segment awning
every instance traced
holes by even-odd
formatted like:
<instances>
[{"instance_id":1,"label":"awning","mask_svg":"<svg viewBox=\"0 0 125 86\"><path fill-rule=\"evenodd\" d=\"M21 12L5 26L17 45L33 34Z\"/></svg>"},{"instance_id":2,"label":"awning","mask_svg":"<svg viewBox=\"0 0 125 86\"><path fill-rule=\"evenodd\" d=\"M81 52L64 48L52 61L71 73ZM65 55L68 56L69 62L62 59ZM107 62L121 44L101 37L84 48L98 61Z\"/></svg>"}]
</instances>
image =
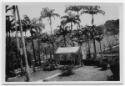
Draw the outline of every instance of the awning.
<instances>
[{"instance_id":1,"label":"awning","mask_svg":"<svg viewBox=\"0 0 125 86\"><path fill-rule=\"evenodd\" d=\"M56 50L56 54L64 54L77 53L79 51L80 47L60 47Z\"/></svg>"}]
</instances>

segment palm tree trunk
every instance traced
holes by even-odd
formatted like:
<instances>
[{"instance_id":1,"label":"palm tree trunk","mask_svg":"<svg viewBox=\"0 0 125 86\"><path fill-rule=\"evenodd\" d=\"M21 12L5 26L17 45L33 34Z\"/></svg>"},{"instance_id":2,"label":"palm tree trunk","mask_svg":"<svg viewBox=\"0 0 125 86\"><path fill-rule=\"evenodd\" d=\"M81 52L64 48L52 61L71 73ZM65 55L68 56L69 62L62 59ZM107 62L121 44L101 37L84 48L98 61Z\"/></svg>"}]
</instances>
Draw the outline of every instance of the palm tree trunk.
<instances>
[{"instance_id":1,"label":"palm tree trunk","mask_svg":"<svg viewBox=\"0 0 125 86\"><path fill-rule=\"evenodd\" d=\"M40 42L38 38L38 46L39 58L39 65L41 65L41 58L40 53L41 55L40 50Z\"/></svg>"},{"instance_id":2,"label":"palm tree trunk","mask_svg":"<svg viewBox=\"0 0 125 86\"><path fill-rule=\"evenodd\" d=\"M26 74L25 72L26 81L30 81L30 69L28 64L28 60L26 51L25 42L23 34L22 26L19 13L18 7L16 5L18 19L19 20L19 24L21 36L21 38L23 45L23 50L25 58L26 68Z\"/></svg>"},{"instance_id":3,"label":"palm tree trunk","mask_svg":"<svg viewBox=\"0 0 125 86\"><path fill-rule=\"evenodd\" d=\"M73 28L73 26L72 21L71 23L71 32Z\"/></svg>"},{"instance_id":4,"label":"palm tree trunk","mask_svg":"<svg viewBox=\"0 0 125 86\"><path fill-rule=\"evenodd\" d=\"M94 56L93 58L95 61L96 57L96 48L95 39L93 37L93 42L94 52ZM94 26L94 15L92 13L92 21L91 22L92 26ZM94 36L94 27L91 28L93 29L92 35Z\"/></svg>"},{"instance_id":5,"label":"palm tree trunk","mask_svg":"<svg viewBox=\"0 0 125 86\"><path fill-rule=\"evenodd\" d=\"M79 58L80 64L81 65L82 65L82 61L83 55L82 50L82 43L80 43L80 48L81 56L79 57L82 57L82 58Z\"/></svg>"},{"instance_id":6,"label":"palm tree trunk","mask_svg":"<svg viewBox=\"0 0 125 86\"><path fill-rule=\"evenodd\" d=\"M25 38L26 36L26 30L25 32Z\"/></svg>"},{"instance_id":7,"label":"palm tree trunk","mask_svg":"<svg viewBox=\"0 0 125 86\"><path fill-rule=\"evenodd\" d=\"M52 29L52 22L51 17L49 17L50 21L50 25L51 31L51 36L53 34ZM52 36L52 44L53 50L52 55L54 55L54 44L53 39L54 41L54 36Z\"/></svg>"},{"instance_id":8,"label":"palm tree trunk","mask_svg":"<svg viewBox=\"0 0 125 86\"><path fill-rule=\"evenodd\" d=\"M63 35L64 37L64 45L66 48L66 40L65 35Z\"/></svg>"},{"instance_id":9,"label":"palm tree trunk","mask_svg":"<svg viewBox=\"0 0 125 86\"><path fill-rule=\"evenodd\" d=\"M102 56L102 52L101 41L99 41L100 47L101 56Z\"/></svg>"},{"instance_id":10,"label":"palm tree trunk","mask_svg":"<svg viewBox=\"0 0 125 86\"><path fill-rule=\"evenodd\" d=\"M94 24L94 15L92 13L92 18L91 23L93 27Z\"/></svg>"},{"instance_id":11,"label":"palm tree trunk","mask_svg":"<svg viewBox=\"0 0 125 86\"><path fill-rule=\"evenodd\" d=\"M33 67L33 72L36 72L35 68L36 62L36 55L34 46L33 37L32 40L32 45L34 58Z\"/></svg>"},{"instance_id":12,"label":"palm tree trunk","mask_svg":"<svg viewBox=\"0 0 125 86\"><path fill-rule=\"evenodd\" d=\"M73 28L73 23L71 21L71 33ZM73 41L74 40L71 40L72 42L72 46L75 46L74 42Z\"/></svg>"},{"instance_id":13,"label":"palm tree trunk","mask_svg":"<svg viewBox=\"0 0 125 86\"><path fill-rule=\"evenodd\" d=\"M96 48L95 39L93 39L93 43L94 49L94 58L92 59L96 59Z\"/></svg>"},{"instance_id":14,"label":"palm tree trunk","mask_svg":"<svg viewBox=\"0 0 125 86\"><path fill-rule=\"evenodd\" d=\"M51 34L53 34L52 29L52 22L51 17L49 17L50 23Z\"/></svg>"},{"instance_id":15,"label":"palm tree trunk","mask_svg":"<svg viewBox=\"0 0 125 86\"><path fill-rule=\"evenodd\" d=\"M91 58L90 47L89 40L87 41L88 47L88 53L87 56L89 60Z\"/></svg>"}]
</instances>

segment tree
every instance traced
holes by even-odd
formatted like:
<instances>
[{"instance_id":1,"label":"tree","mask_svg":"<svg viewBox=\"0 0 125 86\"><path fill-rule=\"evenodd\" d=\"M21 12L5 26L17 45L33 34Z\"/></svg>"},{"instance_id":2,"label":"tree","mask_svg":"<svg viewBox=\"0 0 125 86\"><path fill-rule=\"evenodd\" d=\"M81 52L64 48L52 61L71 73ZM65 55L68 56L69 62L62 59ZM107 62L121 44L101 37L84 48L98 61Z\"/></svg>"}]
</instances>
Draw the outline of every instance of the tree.
<instances>
[{"instance_id":1,"label":"tree","mask_svg":"<svg viewBox=\"0 0 125 86\"><path fill-rule=\"evenodd\" d=\"M52 18L56 17L60 17L59 14L53 12L56 11L54 9L44 8L43 8L41 12L41 14L40 19L47 18L49 19L49 23L51 31L51 35L53 33L52 30Z\"/></svg>"},{"instance_id":2,"label":"tree","mask_svg":"<svg viewBox=\"0 0 125 86\"><path fill-rule=\"evenodd\" d=\"M24 30L29 29L30 30L31 36L32 46L34 58L33 67L33 71L35 72L36 59L36 55L35 50L33 37L35 33L34 29L33 31L33 26L31 21L29 17L26 15L25 15L23 20L21 21L23 21L22 26L26 29Z\"/></svg>"},{"instance_id":3,"label":"tree","mask_svg":"<svg viewBox=\"0 0 125 86\"><path fill-rule=\"evenodd\" d=\"M68 7L67 7L65 11L66 13L69 12L76 12L76 14L79 18L80 17L82 8L83 8L83 6L72 5ZM80 24L78 22L78 27L76 28L80 28Z\"/></svg>"},{"instance_id":4,"label":"tree","mask_svg":"<svg viewBox=\"0 0 125 86\"><path fill-rule=\"evenodd\" d=\"M34 39L37 39L38 46L38 50L37 50L39 54L39 65L41 65L41 60L40 53L41 55L40 49L40 45L41 47L40 42L40 38L42 30L43 28L44 30L45 26L42 22L41 23L39 19L34 18L32 21L32 28L36 29L35 30L34 35Z\"/></svg>"},{"instance_id":5,"label":"tree","mask_svg":"<svg viewBox=\"0 0 125 86\"><path fill-rule=\"evenodd\" d=\"M16 49L17 47L16 53L16 57L18 60L19 61L18 64L15 65L19 67L18 65L20 65L22 75L24 73L22 61L22 55L20 45L18 34L18 29L16 15L16 10L17 12L16 7L17 6L13 5L11 6L10 7L8 6L7 5L6 12L11 11L12 11L13 14L10 16L7 16L6 19L6 31L9 32L9 40L10 38L10 34L12 30L14 32L15 30L16 34L15 33L16 41ZM8 47L9 47L11 48L6 49L8 50L12 48L11 47L11 45L9 45L6 43ZM10 41L6 41L11 44L11 41L9 42ZM11 20L10 19L11 16ZM8 39L7 37L6 39ZM10 52L11 52L11 51L10 50ZM7 59L8 59L8 58L7 57Z\"/></svg>"},{"instance_id":6,"label":"tree","mask_svg":"<svg viewBox=\"0 0 125 86\"><path fill-rule=\"evenodd\" d=\"M63 36L64 46L66 47L67 46L66 39L66 35L71 32L67 29L69 27L67 26L65 27L63 23L63 21L61 21L61 26L60 24L59 29L56 33L57 36L60 37L58 36Z\"/></svg>"},{"instance_id":7,"label":"tree","mask_svg":"<svg viewBox=\"0 0 125 86\"><path fill-rule=\"evenodd\" d=\"M47 53L48 50L51 59L52 58L52 53L51 53L51 44L53 41L52 41L53 40L51 36L52 36L47 34L47 33L44 33L40 37L42 43L46 43L49 46L45 47L45 54L46 54L46 58L48 53ZM49 48L48 47L49 47ZM47 48L48 48L48 49ZM46 50L47 49L47 50Z\"/></svg>"},{"instance_id":8,"label":"tree","mask_svg":"<svg viewBox=\"0 0 125 86\"><path fill-rule=\"evenodd\" d=\"M119 19L115 20L110 20L106 21L104 25L105 25L107 32L110 32L111 35L117 35L119 32Z\"/></svg>"},{"instance_id":9,"label":"tree","mask_svg":"<svg viewBox=\"0 0 125 86\"><path fill-rule=\"evenodd\" d=\"M73 11L77 13L77 15L80 15L80 11L81 11L83 7L81 6L74 5L70 5L70 6L66 8L65 12Z\"/></svg>"},{"instance_id":10,"label":"tree","mask_svg":"<svg viewBox=\"0 0 125 86\"><path fill-rule=\"evenodd\" d=\"M104 34L104 30L102 25L99 26L98 25L95 29L95 33L96 31L95 36L95 40L99 42L100 48L100 52L102 53L101 41L103 38Z\"/></svg>"},{"instance_id":11,"label":"tree","mask_svg":"<svg viewBox=\"0 0 125 86\"><path fill-rule=\"evenodd\" d=\"M75 24L79 24L80 23L80 19L78 15L75 15L70 12L66 15L61 17L62 18L65 25L69 23L71 24L70 28L71 26L71 32L73 29L73 22Z\"/></svg>"},{"instance_id":12,"label":"tree","mask_svg":"<svg viewBox=\"0 0 125 86\"><path fill-rule=\"evenodd\" d=\"M99 13L104 15L106 13L104 11L100 9L100 6L89 6L85 7L85 8L82 13L82 14L86 13L91 15L92 17L91 23L92 25L93 34L92 35L94 36L95 29L94 31L95 27L94 26L94 15L97 15ZM95 39L93 37L93 41L94 51L94 58L96 58L96 48ZM83 6L83 8L84 8L84 7Z\"/></svg>"},{"instance_id":13,"label":"tree","mask_svg":"<svg viewBox=\"0 0 125 86\"><path fill-rule=\"evenodd\" d=\"M64 24L65 27L67 24L71 24L70 26L71 30L70 28L70 34L72 32L73 28L73 24L79 24L80 22L79 16L77 15L75 15L70 12L70 13L67 14L67 15L60 17L64 20L62 20ZM74 46L73 40L72 42L73 46ZM72 40L72 39L73 38L69 39Z\"/></svg>"},{"instance_id":14,"label":"tree","mask_svg":"<svg viewBox=\"0 0 125 86\"><path fill-rule=\"evenodd\" d=\"M87 53L88 51L87 55L87 58L90 59L91 59L90 44L90 40L91 40L93 36L92 35L92 31L91 26L87 26L86 24L86 26L82 28L82 33L85 37L84 38L86 39L84 39L87 43L88 49Z\"/></svg>"},{"instance_id":15,"label":"tree","mask_svg":"<svg viewBox=\"0 0 125 86\"><path fill-rule=\"evenodd\" d=\"M53 34L53 32L52 32L52 18L54 18L54 17L60 17L60 15L54 12L55 10L54 9L49 9L49 8L43 8L41 12L41 16L40 16L40 19L47 18L49 19L50 30L51 29L51 34ZM52 46L53 46L53 54L54 54L54 42L52 42ZM53 39L54 39L54 38ZM53 40L54 41L54 40Z\"/></svg>"},{"instance_id":16,"label":"tree","mask_svg":"<svg viewBox=\"0 0 125 86\"><path fill-rule=\"evenodd\" d=\"M119 19L115 19L117 20L109 20L105 22L104 26L106 27L106 31L107 35L115 36L114 37L116 41L118 41L119 31Z\"/></svg>"}]
</instances>

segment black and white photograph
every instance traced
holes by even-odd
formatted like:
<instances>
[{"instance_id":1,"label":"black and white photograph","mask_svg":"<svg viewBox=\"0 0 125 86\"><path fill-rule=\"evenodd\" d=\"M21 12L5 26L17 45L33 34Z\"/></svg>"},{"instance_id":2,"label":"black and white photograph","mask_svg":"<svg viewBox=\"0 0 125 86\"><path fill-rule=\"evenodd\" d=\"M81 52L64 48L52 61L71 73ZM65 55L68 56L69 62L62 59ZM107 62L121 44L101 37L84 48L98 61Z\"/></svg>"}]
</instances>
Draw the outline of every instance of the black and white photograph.
<instances>
[{"instance_id":1,"label":"black and white photograph","mask_svg":"<svg viewBox=\"0 0 125 86\"><path fill-rule=\"evenodd\" d=\"M3 14L5 26L4 24L5 36L4 35L5 40L5 58L4 78L5 82L37 82L41 83L48 82L76 82L80 81L84 82L89 81L97 81L95 82L104 81L110 82L115 81L121 81L121 67L120 47L120 43L121 21L121 13L122 3L87 3L83 2L79 3L75 2L76 3L70 2L35 2L37 3L29 2L6 2L3 6L4 10L4 14Z\"/></svg>"}]
</instances>

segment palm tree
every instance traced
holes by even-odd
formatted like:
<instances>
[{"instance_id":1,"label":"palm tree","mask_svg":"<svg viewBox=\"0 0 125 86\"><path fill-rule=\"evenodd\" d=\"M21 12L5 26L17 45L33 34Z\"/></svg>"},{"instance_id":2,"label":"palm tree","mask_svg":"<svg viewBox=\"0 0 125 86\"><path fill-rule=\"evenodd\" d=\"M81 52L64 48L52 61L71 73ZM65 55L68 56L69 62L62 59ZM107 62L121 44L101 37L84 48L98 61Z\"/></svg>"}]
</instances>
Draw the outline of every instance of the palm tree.
<instances>
[{"instance_id":1,"label":"palm tree","mask_svg":"<svg viewBox=\"0 0 125 86\"><path fill-rule=\"evenodd\" d=\"M75 24L79 24L80 22L79 16L78 15L74 15L70 12L66 15L61 17L63 20L64 25L66 26L67 24L71 24L70 29L71 27L70 31L72 32L73 28L73 22ZM74 47L74 44L72 40L73 45Z\"/></svg>"},{"instance_id":2,"label":"palm tree","mask_svg":"<svg viewBox=\"0 0 125 86\"><path fill-rule=\"evenodd\" d=\"M80 16L80 11L81 11L83 7L79 5L80 6L74 5L70 5L70 6L66 8L65 12L72 11L76 12L78 16L79 14Z\"/></svg>"},{"instance_id":3,"label":"palm tree","mask_svg":"<svg viewBox=\"0 0 125 86\"><path fill-rule=\"evenodd\" d=\"M18 6L16 6L17 14L19 22L20 31L22 43L23 45L23 50L25 58L26 67L26 71L25 75L26 77L26 81L30 81L30 70L28 69L30 69L28 64L28 60L26 51L25 42L24 38L23 33L22 25L19 12Z\"/></svg>"},{"instance_id":4,"label":"palm tree","mask_svg":"<svg viewBox=\"0 0 125 86\"><path fill-rule=\"evenodd\" d=\"M15 34L17 47L16 53L16 56L19 61L20 66L22 75L24 72L22 60L22 54L21 50L20 45L18 34L18 28L16 18L16 10L17 12L16 7L15 5L10 6L12 7L7 6L8 10L7 8L6 12L11 11L14 13L10 16L7 16L6 29L7 27L6 31L7 30L8 33L9 31L9 38L10 36L10 31L14 31L17 33ZM10 20L10 17L12 17L12 20ZM7 46L9 46L8 44ZM17 63L17 65L18 65L18 64Z\"/></svg>"},{"instance_id":5,"label":"palm tree","mask_svg":"<svg viewBox=\"0 0 125 86\"><path fill-rule=\"evenodd\" d=\"M46 43L48 46L46 47L49 47L49 51L48 49L49 53L51 59L52 58L51 47L52 39L51 35L46 34L48 33L43 33L40 37L42 43ZM46 49L45 47L45 53L47 58L47 54L46 51L47 53Z\"/></svg>"},{"instance_id":6,"label":"palm tree","mask_svg":"<svg viewBox=\"0 0 125 86\"><path fill-rule=\"evenodd\" d=\"M32 27L35 28L35 38L37 38L38 47L39 57L39 65L41 65L41 60L40 53L41 55L40 50L40 45L41 47L40 42L40 38L42 30L43 29L45 28L45 25L37 19L34 18L32 21Z\"/></svg>"},{"instance_id":7,"label":"palm tree","mask_svg":"<svg viewBox=\"0 0 125 86\"><path fill-rule=\"evenodd\" d=\"M51 31L51 35L53 33L52 30L52 18L59 17L60 17L60 15L56 13L54 13L55 10L54 9L44 8L43 8L41 12L41 14L40 19L47 18L49 19L49 23Z\"/></svg>"},{"instance_id":8,"label":"palm tree","mask_svg":"<svg viewBox=\"0 0 125 86\"><path fill-rule=\"evenodd\" d=\"M66 47L67 46L66 39L66 35L71 32L68 30L68 26L65 27L63 23L63 21L61 21L61 25L57 27L59 27L59 29L56 33L56 36L60 37L58 36L63 36L64 46Z\"/></svg>"},{"instance_id":9,"label":"palm tree","mask_svg":"<svg viewBox=\"0 0 125 86\"><path fill-rule=\"evenodd\" d=\"M96 31L95 36L95 40L99 42L100 48L100 52L102 53L101 41L103 38L104 34L104 30L102 25L99 26L98 25L95 29L95 33Z\"/></svg>"},{"instance_id":10,"label":"palm tree","mask_svg":"<svg viewBox=\"0 0 125 86\"><path fill-rule=\"evenodd\" d=\"M92 34L94 37L94 31L95 33L94 28L95 30L94 23L94 15L97 15L99 13L104 15L106 13L104 11L100 9L100 6L87 6L86 8L85 6L85 10L83 6L83 10L84 9L82 13L82 14L86 13L91 15L92 17L91 23L92 25L93 34ZM93 37L93 41L94 51L94 58L96 58L96 48L95 39Z\"/></svg>"},{"instance_id":11,"label":"palm tree","mask_svg":"<svg viewBox=\"0 0 125 86\"><path fill-rule=\"evenodd\" d=\"M65 24L65 25L69 23L71 24L70 28L71 26L71 32L73 28L73 22L75 24L79 24L80 23L80 19L78 15L75 15L70 12L66 15L61 17L63 20Z\"/></svg>"},{"instance_id":12,"label":"palm tree","mask_svg":"<svg viewBox=\"0 0 125 86\"><path fill-rule=\"evenodd\" d=\"M76 14L79 18L80 17L82 8L83 8L83 6L72 5L68 7L67 7L65 11L66 13L69 12L76 12ZM78 22L78 27L76 28L80 28L80 24Z\"/></svg>"},{"instance_id":13,"label":"palm tree","mask_svg":"<svg viewBox=\"0 0 125 86\"><path fill-rule=\"evenodd\" d=\"M52 32L52 18L54 18L54 17L60 17L60 15L54 12L55 10L54 9L49 9L49 8L43 8L41 12L41 16L40 16L40 19L47 18L49 19L50 30L51 29L51 34L53 34L53 32ZM54 54L54 43L52 42L52 46L53 46L53 54ZM54 38L53 39L54 39ZM54 40L53 40L54 41Z\"/></svg>"},{"instance_id":14,"label":"palm tree","mask_svg":"<svg viewBox=\"0 0 125 86\"><path fill-rule=\"evenodd\" d=\"M87 54L87 58L90 59L91 58L90 45L90 41L92 38L92 34L91 36L92 32L90 26L86 26L82 28L81 31L82 31L82 35L86 36L84 38L85 42L87 42L87 49L88 47Z\"/></svg>"},{"instance_id":15,"label":"palm tree","mask_svg":"<svg viewBox=\"0 0 125 86\"><path fill-rule=\"evenodd\" d=\"M25 28L30 30L31 36L32 45L33 53L34 60L33 65L33 70L35 73L35 69L36 59L36 55L35 50L33 37L35 33L32 27L32 23L30 19L27 15L24 15L24 19L21 21L23 21L22 26Z\"/></svg>"}]
</instances>

